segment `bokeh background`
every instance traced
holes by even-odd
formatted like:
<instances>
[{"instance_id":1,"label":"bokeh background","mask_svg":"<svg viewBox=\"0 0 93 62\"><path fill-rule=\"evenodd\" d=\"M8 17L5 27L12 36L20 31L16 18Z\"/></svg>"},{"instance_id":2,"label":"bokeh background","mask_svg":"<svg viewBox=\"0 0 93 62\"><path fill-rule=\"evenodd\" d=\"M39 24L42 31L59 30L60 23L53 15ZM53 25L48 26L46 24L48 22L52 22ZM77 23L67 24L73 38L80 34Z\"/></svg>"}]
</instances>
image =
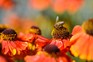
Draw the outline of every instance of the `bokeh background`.
<instances>
[{"instance_id":1,"label":"bokeh background","mask_svg":"<svg viewBox=\"0 0 93 62\"><path fill-rule=\"evenodd\" d=\"M72 30L75 25L80 25L84 22L83 21L89 20L87 19L93 18L93 0L0 0L0 24L4 24L8 25L12 28L13 28L19 32L21 31L26 32L26 31L30 26L34 25L39 26L42 31L42 35L48 38L51 38L51 31L53 28L53 26L56 22L56 17L59 16L59 21L64 21L65 23L65 25L68 29L71 34L71 32ZM84 60L80 60L79 58L76 58L77 62L84 62Z\"/></svg>"}]
</instances>

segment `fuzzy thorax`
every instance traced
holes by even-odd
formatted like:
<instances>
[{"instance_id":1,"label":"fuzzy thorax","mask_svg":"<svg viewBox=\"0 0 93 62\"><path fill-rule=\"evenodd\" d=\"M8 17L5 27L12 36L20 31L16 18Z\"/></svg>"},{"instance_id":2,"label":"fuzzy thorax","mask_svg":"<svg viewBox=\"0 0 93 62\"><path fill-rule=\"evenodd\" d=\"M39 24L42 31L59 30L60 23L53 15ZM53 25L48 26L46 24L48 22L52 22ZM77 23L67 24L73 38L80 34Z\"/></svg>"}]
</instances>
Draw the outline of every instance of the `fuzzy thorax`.
<instances>
[{"instance_id":1,"label":"fuzzy thorax","mask_svg":"<svg viewBox=\"0 0 93 62\"><path fill-rule=\"evenodd\" d=\"M66 28L62 25L65 23L61 22L59 22L55 24L51 34L53 38L63 38L61 39L68 38L69 37L69 33L67 29L68 28Z\"/></svg>"}]
</instances>

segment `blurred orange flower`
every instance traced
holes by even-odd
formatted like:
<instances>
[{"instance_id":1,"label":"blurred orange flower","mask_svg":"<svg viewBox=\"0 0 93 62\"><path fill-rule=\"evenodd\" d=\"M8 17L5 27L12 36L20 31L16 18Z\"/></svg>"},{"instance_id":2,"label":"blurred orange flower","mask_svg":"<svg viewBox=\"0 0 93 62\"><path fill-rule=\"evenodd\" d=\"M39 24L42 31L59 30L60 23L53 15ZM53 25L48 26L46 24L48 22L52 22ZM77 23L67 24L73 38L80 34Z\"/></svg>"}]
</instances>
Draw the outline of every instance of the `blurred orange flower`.
<instances>
[{"instance_id":1,"label":"blurred orange flower","mask_svg":"<svg viewBox=\"0 0 93 62\"><path fill-rule=\"evenodd\" d=\"M75 26L72 32L73 36L71 37L70 41L72 45L70 49L71 53L75 56L78 57L78 55L81 59L92 60L93 60L93 47L92 49L93 45L93 19L89 19L91 20L86 21L82 24L82 28L81 26Z\"/></svg>"},{"instance_id":2,"label":"blurred orange flower","mask_svg":"<svg viewBox=\"0 0 93 62\"><path fill-rule=\"evenodd\" d=\"M12 28L18 32L22 32L27 33L27 32L31 26L36 25L33 21L27 18L23 19L25 18L19 17L17 16L19 15L13 14L9 16L4 18L4 20L5 24L6 24L11 28Z\"/></svg>"},{"instance_id":3,"label":"blurred orange flower","mask_svg":"<svg viewBox=\"0 0 93 62\"><path fill-rule=\"evenodd\" d=\"M39 10L43 10L49 7L51 0L30 0L29 6L30 5L35 9Z\"/></svg>"},{"instance_id":4,"label":"blurred orange flower","mask_svg":"<svg viewBox=\"0 0 93 62\"><path fill-rule=\"evenodd\" d=\"M62 12L66 11L70 13L74 13L80 8L83 3L83 0L54 0L52 4L52 7L55 12L61 14L59 13L64 13Z\"/></svg>"},{"instance_id":5,"label":"blurred orange flower","mask_svg":"<svg viewBox=\"0 0 93 62\"><path fill-rule=\"evenodd\" d=\"M15 3L11 0L0 0L0 7L6 9L11 9L14 5Z\"/></svg>"},{"instance_id":6,"label":"blurred orange flower","mask_svg":"<svg viewBox=\"0 0 93 62\"><path fill-rule=\"evenodd\" d=\"M60 14L66 11L70 13L74 13L80 8L84 1L82 0L30 0L31 2L30 3L33 8L37 10L44 10L48 8L46 7L50 7L48 6L52 7L52 8L56 13Z\"/></svg>"}]
</instances>

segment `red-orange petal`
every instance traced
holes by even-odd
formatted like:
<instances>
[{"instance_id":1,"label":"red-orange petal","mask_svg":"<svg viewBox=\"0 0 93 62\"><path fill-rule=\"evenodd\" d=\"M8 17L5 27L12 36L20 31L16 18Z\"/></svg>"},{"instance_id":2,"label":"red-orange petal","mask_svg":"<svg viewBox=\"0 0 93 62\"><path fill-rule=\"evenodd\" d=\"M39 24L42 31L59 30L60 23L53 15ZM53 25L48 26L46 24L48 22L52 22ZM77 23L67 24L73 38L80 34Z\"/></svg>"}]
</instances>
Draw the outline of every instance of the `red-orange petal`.
<instances>
[{"instance_id":1,"label":"red-orange petal","mask_svg":"<svg viewBox=\"0 0 93 62\"><path fill-rule=\"evenodd\" d=\"M9 52L8 43L7 41L2 41L2 51L5 55L6 54Z\"/></svg>"},{"instance_id":2,"label":"red-orange petal","mask_svg":"<svg viewBox=\"0 0 93 62\"><path fill-rule=\"evenodd\" d=\"M2 56L0 56L0 62L7 62L5 58Z\"/></svg>"},{"instance_id":3,"label":"red-orange petal","mask_svg":"<svg viewBox=\"0 0 93 62\"><path fill-rule=\"evenodd\" d=\"M25 50L28 46L28 43L27 42L15 41L16 47L19 51Z\"/></svg>"},{"instance_id":4,"label":"red-orange petal","mask_svg":"<svg viewBox=\"0 0 93 62\"><path fill-rule=\"evenodd\" d=\"M29 42L33 42L36 36L34 35L36 34L26 34L20 33L18 36L19 39L23 41Z\"/></svg>"},{"instance_id":5,"label":"red-orange petal","mask_svg":"<svg viewBox=\"0 0 93 62\"><path fill-rule=\"evenodd\" d=\"M53 58L49 56L47 56L43 54L43 56L41 53L40 55L28 56L25 57L25 61L28 62L42 62L40 61L45 62L55 62L57 61Z\"/></svg>"},{"instance_id":6,"label":"red-orange petal","mask_svg":"<svg viewBox=\"0 0 93 62\"><path fill-rule=\"evenodd\" d=\"M38 47L42 47L50 43L50 40L42 36L37 35L37 39L35 40L35 44L39 45L38 46Z\"/></svg>"},{"instance_id":7,"label":"red-orange petal","mask_svg":"<svg viewBox=\"0 0 93 62\"><path fill-rule=\"evenodd\" d=\"M12 41L10 42L9 40L7 48L8 47L9 47L10 55L15 55L16 53L16 48L14 47L16 47L14 43Z\"/></svg>"},{"instance_id":8,"label":"red-orange petal","mask_svg":"<svg viewBox=\"0 0 93 62\"><path fill-rule=\"evenodd\" d=\"M64 48L64 45L61 39L52 39L51 43L49 44L54 44L55 45L61 50L65 49Z\"/></svg>"},{"instance_id":9,"label":"red-orange petal","mask_svg":"<svg viewBox=\"0 0 93 62\"><path fill-rule=\"evenodd\" d=\"M70 40L68 39L63 39L64 48L71 46L70 45Z\"/></svg>"}]
</instances>

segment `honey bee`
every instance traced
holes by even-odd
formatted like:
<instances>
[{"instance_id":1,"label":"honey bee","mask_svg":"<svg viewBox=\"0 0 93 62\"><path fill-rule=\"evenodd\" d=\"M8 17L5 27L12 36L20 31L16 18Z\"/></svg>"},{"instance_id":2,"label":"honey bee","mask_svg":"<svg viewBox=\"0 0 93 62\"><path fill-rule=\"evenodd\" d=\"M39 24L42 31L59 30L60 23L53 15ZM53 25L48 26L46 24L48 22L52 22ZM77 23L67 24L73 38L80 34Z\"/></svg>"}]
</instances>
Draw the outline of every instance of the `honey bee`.
<instances>
[{"instance_id":1,"label":"honey bee","mask_svg":"<svg viewBox=\"0 0 93 62\"><path fill-rule=\"evenodd\" d=\"M64 28L64 21L57 22L57 21L56 22L54 25L54 27L51 33L52 37L55 38L60 38L64 39L69 37L69 35L70 35L68 30L65 26ZM55 19L58 20L58 16L57 19Z\"/></svg>"}]
</instances>

